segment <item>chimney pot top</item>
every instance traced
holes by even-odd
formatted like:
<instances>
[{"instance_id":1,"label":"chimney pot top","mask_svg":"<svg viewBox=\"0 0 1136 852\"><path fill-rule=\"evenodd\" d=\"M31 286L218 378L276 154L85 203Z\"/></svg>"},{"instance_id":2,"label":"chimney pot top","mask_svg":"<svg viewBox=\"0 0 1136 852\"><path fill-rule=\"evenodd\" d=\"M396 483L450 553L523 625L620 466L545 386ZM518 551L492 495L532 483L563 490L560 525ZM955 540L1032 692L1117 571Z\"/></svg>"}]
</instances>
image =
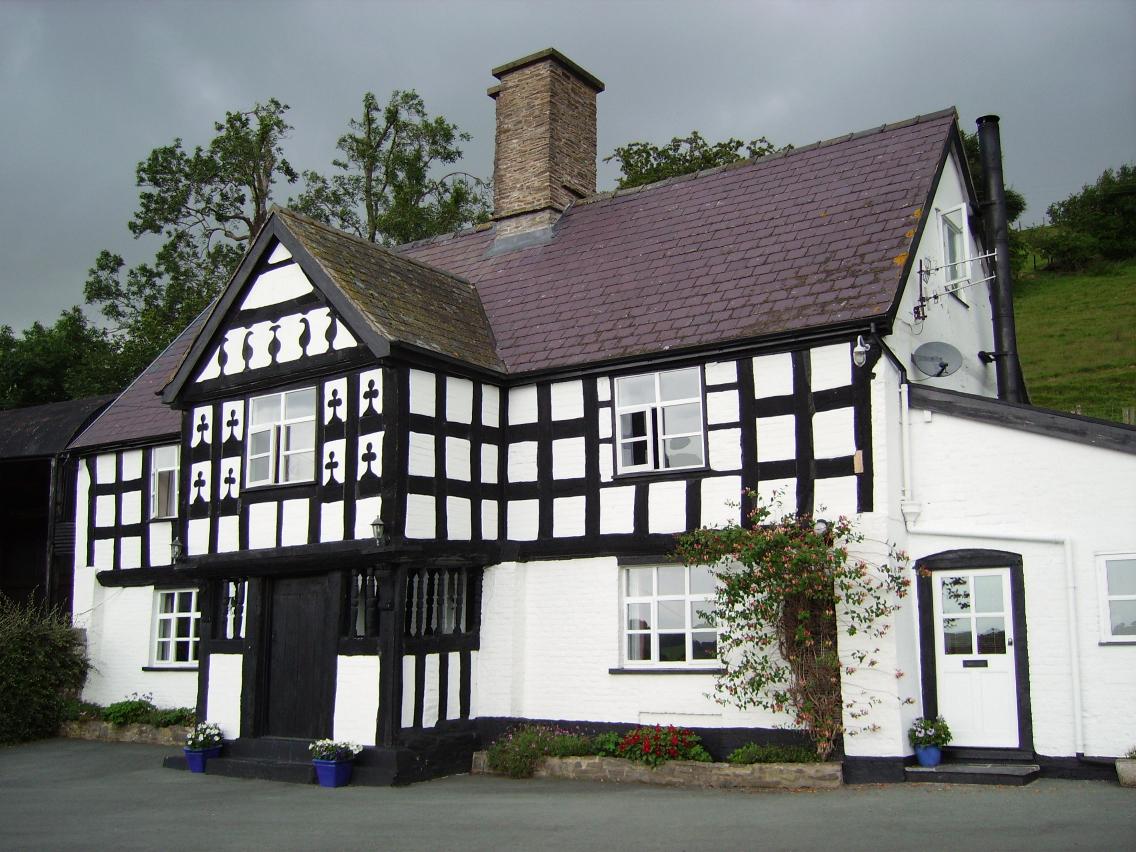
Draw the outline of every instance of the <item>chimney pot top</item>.
<instances>
[{"instance_id":1,"label":"chimney pot top","mask_svg":"<svg viewBox=\"0 0 1136 852\"><path fill-rule=\"evenodd\" d=\"M598 93L606 90L603 82L554 48L549 47L518 59L493 68L491 74L499 80L507 74L546 60L552 60L558 63ZM488 94L493 98L497 93L497 86L490 88Z\"/></svg>"}]
</instances>

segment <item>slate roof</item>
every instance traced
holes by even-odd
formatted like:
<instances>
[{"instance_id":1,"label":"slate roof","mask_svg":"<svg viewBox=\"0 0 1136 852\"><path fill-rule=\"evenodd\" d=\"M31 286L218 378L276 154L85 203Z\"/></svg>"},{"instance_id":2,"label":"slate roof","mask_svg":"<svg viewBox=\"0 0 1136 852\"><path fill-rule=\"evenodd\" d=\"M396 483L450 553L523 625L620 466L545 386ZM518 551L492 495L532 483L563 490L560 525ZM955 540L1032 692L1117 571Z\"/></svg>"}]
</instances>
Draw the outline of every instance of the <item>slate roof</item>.
<instances>
[{"instance_id":1,"label":"slate roof","mask_svg":"<svg viewBox=\"0 0 1136 852\"><path fill-rule=\"evenodd\" d=\"M74 436L100 411L112 400L114 396L99 396L35 406L0 411L0 460L49 457L63 451Z\"/></svg>"},{"instance_id":2,"label":"slate roof","mask_svg":"<svg viewBox=\"0 0 1136 852\"><path fill-rule=\"evenodd\" d=\"M203 327L208 311L205 311L178 336L139 377L135 379L95 421L70 444L70 449L87 449L108 444L125 444L144 441L158 437L179 435L181 427L181 413L163 404L157 396L176 370L198 331Z\"/></svg>"},{"instance_id":3,"label":"slate roof","mask_svg":"<svg viewBox=\"0 0 1136 852\"><path fill-rule=\"evenodd\" d=\"M560 368L659 352L797 332L856 321L886 320L910 265L909 251L934 187L957 114L952 109L736 165L583 200L564 212L547 243L488 256L494 230L468 231L403 246L401 253L469 279L477 286L496 339L498 353L511 373Z\"/></svg>"},{"instance_id":4,"label":"slate roof","mask_svg":"<svg viewBox=\"0 0 1136 852\"><path fill-rule=\"evenodd\" d=\"M476 288L470 282L285 209L278 208L273 212L302 244L378 335L389 342L408 344L451 357L475 366L500 371L504 366L497 354L491 329Z\"/></svg>"}]
</instances>

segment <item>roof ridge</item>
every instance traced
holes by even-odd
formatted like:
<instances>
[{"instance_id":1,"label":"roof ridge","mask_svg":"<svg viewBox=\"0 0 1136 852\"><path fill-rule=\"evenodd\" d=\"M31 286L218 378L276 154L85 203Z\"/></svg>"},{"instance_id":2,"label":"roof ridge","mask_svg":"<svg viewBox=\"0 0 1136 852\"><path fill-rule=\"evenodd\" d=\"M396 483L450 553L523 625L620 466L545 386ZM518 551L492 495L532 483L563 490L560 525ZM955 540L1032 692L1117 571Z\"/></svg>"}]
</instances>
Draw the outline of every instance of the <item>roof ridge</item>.
<instances>
[{"instance_id":1,"label":"roof ridge","mask_svg":"<svg viewBox=\"0 0 1136 852\"><path fill-rule=\"evenodd\" d=\"M876 134L888 132L950 116L958 117L957 109L952 106L941 110L870 128L845 134L805 145L754 157L740 159L731 163L667 178L661 180L624 189L619 188L594 194L574 201L574 205L584 205L613 199L749 166L757 166L803 153L855 140Z\"/></svg>"},{"instance_id":2,"label":"roof ridge","mask_svg":"<svg viewBox=\"0 0 1136 852\"><path fill-rule=\"evenodd\" d=\"M273 212L288 217L296 219L304 223L321 229L339 238L343 238L377 252L388 255L399 261L411 264L443 277L451 279L470 288L476 292L476 288L468 279L401 253L395 250L334 227L288 208L273 204ZM409 243L404 245L414 245L417 243Z\"/></svg>"}]
</instances>

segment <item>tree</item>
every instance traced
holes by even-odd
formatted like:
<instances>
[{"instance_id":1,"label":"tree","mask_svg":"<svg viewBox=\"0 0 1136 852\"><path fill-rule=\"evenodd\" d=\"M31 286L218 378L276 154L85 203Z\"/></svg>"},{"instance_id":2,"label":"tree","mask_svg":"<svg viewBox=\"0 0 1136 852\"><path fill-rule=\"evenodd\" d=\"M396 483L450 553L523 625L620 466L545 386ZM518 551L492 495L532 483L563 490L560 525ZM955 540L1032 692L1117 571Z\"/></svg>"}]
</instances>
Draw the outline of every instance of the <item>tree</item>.
<instances>
[{"instance_id":1,"label":"tree","mask_svg":"<svg viewBox=\"0 0 1136 852\"><path fill-rule=\"evenodd\" d=\"M1115 260L1136 257L1136 164L1125 164L1116 169L1106 169L1094 184L1084 186L1081 191L1049 206L1047 212L1050 220L1057 228L1073 232L1091 240L1100 256L1109 260Z\"/></svg>"},{"instance_id":2,"label":"tree","mask_svg":"<svg viewBox=\"0 0 1136 852\"><path fill-rule=\"evenodd\" d=\"M619 164L622 175L618 180L618 187L624 189L651 183L672 177L730 164L742 160L791 150L793 146L776 147L763 136L747 142L734 138L712 144L707 142L698 131L692 131L688 137L675 137L667 144L658 146L645 142L634 142L616 148L603 162L616 160Z\"/></svg>"},{"instance_id":3,"label":"tree","mask_svg":"<svg viewBox=\"0 0 1136 852\"><path fill-rule=\"evenodd\" d=\"M90 324L78 306L62 312L52 327L36 322L17 336L10 326L0 326L0 410L115 392L131 378L123 374L115 345L104 330Z\"/></svg>"},{"instance_id":4,"label":"tree","mask_svg":"<svg viewBox=\"0 0 1136 852\"><path fill-rule=\"evenodd\" d=\"M977 199L980 205L985 204L986 200L986 186L982 164L978 135L961 131L964 151L968 167L974 183ZM1004 191L1006 202L1008 223L1014 223L1024 212L1027 205L1023 196L1007 184Z\"/></svg>"},{"instance_id":5,"label":"tree","mask_svg":"<svg viewBox=\"0 0 1136 852\"><path fill-rule=\"evenodd\" d=\"M876 666L878 649L852 643L852 636L870 642L883 636L909 585L905 555L892 549L883 565L873 566L850 555L849 545L864 541L846 517L823 525L807 515L788 514L776 519L770 507L758 503L743 526L731 525L721 529L701 529L679 536L676 553L686 565L711 565L720 585L705 617L719 629L718 648L724 671L716 680L716 697L719 703L791 713L796 723L810 735L822 760L830 756L842 734L874 727L846 729L844 716L862 720L881 699L869 692L857 700L855 690L842 690L843 676ZM841 636L848 637L849 647L841 649Z\"/></svg>"},{"instance_id":6,"label":"tree","mask_svg":"<svg viewBox=\"0 0 1136 852\"><path fill-rule=\"evenodd\" d=\"M124 372L137 375L214 298L234 270L249 242L268 218L274 184L280 179L293 183L299 176L283 156L282 143L291 129L283 117L289 107L274 98L245 112L227 112L224 121L214 123L215 136L207 147L197 146L191 153L183 148L181 139L152 151L136 168L140 205L127 226L137 239L150 233L165 237L152 262L126 269L122 256L104 249L88 273L84 296L112 323L111 334L119 343Z\"/></svg>"},{"instance_id":7,"label":"tree","mask_svg":"<svg viewBox=\"0 0 1136 852\"><path fill-rule=\"evenodd\" d=\"M349 131L338 139L337 148L343 156L332 161L334 167L342 171L327 178L313 171L304 171L305 191L288 203L290 207L313 218L351 232L372 242L399 244L449 232L487 219L490 210L486 192L486 183L464 172L454 171L435 178L430 174L437 165L455 163L463 154L457 144L472 137L441 116L429 117L422 99L415 91L395 91L383 107L370 91L363 96L361 117L349 120Z\"/></svg>"}]
</instances>

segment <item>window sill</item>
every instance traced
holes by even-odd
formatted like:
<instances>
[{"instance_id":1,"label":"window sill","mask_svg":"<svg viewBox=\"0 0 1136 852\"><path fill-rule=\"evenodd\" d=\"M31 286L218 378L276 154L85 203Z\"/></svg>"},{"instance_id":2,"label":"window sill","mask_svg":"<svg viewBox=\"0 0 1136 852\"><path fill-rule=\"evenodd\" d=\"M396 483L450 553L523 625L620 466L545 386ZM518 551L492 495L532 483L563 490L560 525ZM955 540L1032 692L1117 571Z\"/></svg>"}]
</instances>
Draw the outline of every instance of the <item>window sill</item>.
<instances>
[{"instance_id":1,"label":"window sill","mask_svg":"<svg viewBox=\"0 0 1136 852\"><path fill-rule=\"evenodd\" d=\"M1136 639L1105 639L1099 641L1097 645L1104 646L1112 646L1116 645L1123 646L1131 646L1136 645Z\"/></svg>"},{"instance_id":2,"label":"window sill","mask_svg":"<svg viewBox=\"0 0 1136 852\"><path fill-rule=\"evenodd\" d=\"M188 672L193 673L198 673L198 666L195 665L191 667L185 666L180 667L174 666L143 666L141 670L145 672L161 672L165 673L172 672L184 673Z\"/></svg>"},{"instance_id":3,"label":"window sill","mask_svg":"<svg viewBox=\"0 0 1136 852\"><path fill-rule=\"evenodd\" d=\"M724 667L672 667L636 668L609 668L608 673L612 675L719 675L725 672Z\"/></svg>"},{"instance_id":4,"label":"window sill","mask_svg":"<svg viewBox=\"0 0 1136 852\"><path fill-rule=\"evenodd\" d=\"M644 479L659 480L669 479L674 480L687 479L690 475L707 472L711 469L707 465L688 467L613 473L612 481L631 481Z\"/></svg>"}]
</instances>

